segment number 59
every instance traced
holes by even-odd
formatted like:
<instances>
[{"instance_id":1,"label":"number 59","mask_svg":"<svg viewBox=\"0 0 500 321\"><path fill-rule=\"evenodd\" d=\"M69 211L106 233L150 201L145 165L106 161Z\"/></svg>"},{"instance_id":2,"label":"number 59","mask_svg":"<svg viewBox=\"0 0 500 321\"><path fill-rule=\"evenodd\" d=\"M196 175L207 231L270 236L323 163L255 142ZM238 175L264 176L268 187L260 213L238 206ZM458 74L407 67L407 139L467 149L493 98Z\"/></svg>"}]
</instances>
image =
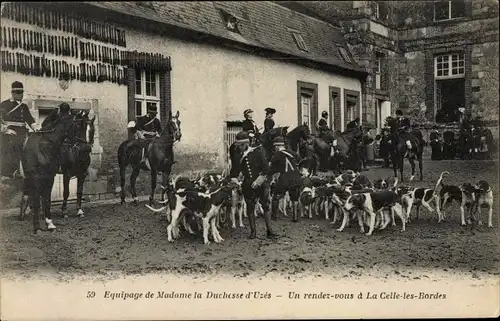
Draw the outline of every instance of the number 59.
<instances>
[{"instance_id":1,"label":"number 59","mask_svg":"<svg viewBox=\"0 0 500 321\"><path fill-rule=\"evenodd\" d=\"M88 291L87 294L87 298L94 298L95 296L95 292L93 291Z\"/></svg>"}]
</instances>

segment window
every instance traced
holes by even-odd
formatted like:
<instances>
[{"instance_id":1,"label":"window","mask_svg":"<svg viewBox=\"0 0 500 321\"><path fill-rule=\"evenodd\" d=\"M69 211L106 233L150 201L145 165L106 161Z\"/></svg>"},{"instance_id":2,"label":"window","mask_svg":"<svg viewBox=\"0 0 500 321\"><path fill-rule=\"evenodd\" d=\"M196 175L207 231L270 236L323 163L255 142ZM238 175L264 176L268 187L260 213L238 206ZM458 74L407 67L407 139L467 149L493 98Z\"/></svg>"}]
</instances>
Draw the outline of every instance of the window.
<instances>
[{"instance_id":1,"label":"window","mask_svg":"<svg viewBox=\"0 0 500 321\"><path fill-rule=\"evenodd\" d=\"M308 51L306 44L301 34L297 32L292 32L292 35L297 46L300 50L304 51Z\"/></svg>"},{"instance_id":2,"label":"window","mask_svg":"<svg viewBox=\"0 0 500 321\"><path fill-rule=\"evenodd\" d=\"M465 5L464 0L456 0L452 1L434 1L434 21L440 21L449 20L465 16Z\"/></svg>"},{"instance_id":3,"label":"window","mask_svg":"<svg viewBox=\"0 0 500 321\"><path fill-rule=\"evenodd\" d=\"M341 95L341 89L338 87L331 87L330 85L329 90L330 103L329 116L329 125L331 129L336 130L341 130L341 110L342 110L340 93Z\"/></svg>"},{"instance_id":4,"label":"window","mask_svg":"<svg viewBox=\"0 0 500 321\"><path fill-rule=\"evenodd\" d=\"M377 2L373 2L373 10L374 10L373 14L376 19L379 19L380 17L380 10L379 3Z\"/></svg>"},{"instance_id":5,"label":"window","mask_svg":"<svg viewBox=\"0 0 500 321\"><path fill-rule=\"evenodd\" d=\"M353 103L349 101L348 100L346 107L346 115L345 115L347 122L349 122L355 119L355 113L356 105Z\"/></svg>"},{"instance_id":6,"label":"window","mask_svg":"<svg viewBox=\"0 0 500 321\"><path fill-rule=\"evenodd\" d=\"M352 61L347 51L344 47L339 47L340 56L341 56L344 61L348 63L352 63Z\"/></svg>"},{"instance_id":7,"label":"window","mask_svg":"<svg viewBox=\"0 0 500 321\"><path fill-rule=\"evenodd\" d=\"M301 98L301 114L302 124L306 124L310 129L311 127L311 113L312 97L308 95L302 93Z\"/></svg>"},{"instance_id":8,"label":"window","mask_svg":"<svg viewBox=\"0 0 500 321\"><path fill-rule=\"evenodd\" d=\"M360 92L352 90L344 89L344 120L343 118L344 128L351 121L361 116L360 99Z\"/></svg>"},{"instance_id":9,"label":"window","mask_svg":"<svg viewBox=\"0 0 500 321\"><path fill-rule=\"evenodd\" d=\"M316 126L318 119L318 86L317 84L300 81L297 81L297 107L298 125L307 124L312 133L316 133Z\"/></svg>"},{"instance_id":10,"label":"window","mask_svg":"<svg viewBox=\"0 0 500 321\"><path fill-rule=\"evenodd\" d=\"M375 89L381 89L381 79L382 61L382 56L378 55L377 54L375 61L375 70L374 68L375 76Z\"/></svg>"},{"instance_id":11,"label":"window","mask_svg":"<svg viewBox=\"0 0 500 321\"><path fill-rule=\"evenodd\" d=\"M159 92L159 74L152 71L140 70L136 70L135 97L135 117L141 116L147 113L148 107L152 106L156 106L159 111L160 97ZM161 117L159 112L158 112L157 118Z\"/></svg>"},{"instance_id":12,"label":"window","mask_svg":"<svg viewBox=\"0 0 500 321\"><path fill-rule=\"evenodd\" d=\"M435 78L457 78L464 77L465 73L465 62L463 53L456 53L450 54L442 55L435 57Z\"/></svg>"},{"instance_id":13,"label":"window","mask_svg":"<svg viewBox=\"0 0 500 321\"><path fill-rule=\"evenodd\" d=\"M240 21L244 20L246 20L241 18L234 15L234 14L230 13L223 9L219 8L219 12L224 22L226 29L229 31L240 34L240 32L238 26Z\"/></svg>"}]
</instances>

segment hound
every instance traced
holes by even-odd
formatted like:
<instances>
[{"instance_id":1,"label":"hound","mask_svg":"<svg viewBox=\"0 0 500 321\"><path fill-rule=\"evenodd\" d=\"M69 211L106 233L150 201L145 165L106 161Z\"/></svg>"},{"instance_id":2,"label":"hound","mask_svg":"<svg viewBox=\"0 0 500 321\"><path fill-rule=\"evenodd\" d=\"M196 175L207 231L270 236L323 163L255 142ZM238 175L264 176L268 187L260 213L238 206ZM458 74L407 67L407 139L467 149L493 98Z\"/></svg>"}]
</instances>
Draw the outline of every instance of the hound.
<instances>
[{"instance_id":1,"label":"hound","mask_svg":"<svg viewBox=\"0 0 500 321\"><path fill-rule=\"evenodd\" d=\"M493 207L493 193L491 188L489 184L485 181L481 180L475 185L477 198L476 204L478 212L478 224L482 226L481 215L481 207L485 206L488 207L488 226L489 228L493 227L492 223Z\"/></svg>"},{"instance_id":2,"label":"hound","mask_svg":"<svg viewBox=\"0 0 500 321\"><path fill-rule=\"evenodd\" d=\"M339 185L343 185L348 183L352 183L359 175L359 173L357 173L351 170L349 170L342 174L341 174L335 178L334 182Z\"/></svg>"},{"instance_id":3,"label":"hound","mask_svg":"<svg viewBox=\"0 0 500 321\"><path fill-rule=\"evenodd\" d=\"M168 241L170 242L179 237L179 228L178 226L181 214L185 214L187 210L194 214L198 219L201 219L203 227L203 234L204 244L209 244L208 234L211 229L214 242L219 243L225 240L220 235L215 223L215 218L224 202L230 198L232 192L233 186L228 185L220 188L212 193L203 193L193 190L180 189L175 192L175 199L172 212L172 219L170 223L167 227L167 233ZM158 212L162 211L166 208L155 209L146 205L151 211Z\"/></svg>"},{"instance_id":4,"label":"hound","mask_svg":"<svg viewBox=\"0 0 500 321\"><path fill-rule=\"evenodd\" d=\"M405 231L405 221L402 207L400 203L400 199L399 195L391 191L379 191L375 192L356 194L349 197L345 203L343 209L348 212L356 208L361 210L369 215L369 230L366 234L367 236L371 236L374 230L377 213L378 213L387 208L395 212L400 218L402 222L402 232ZM364 233L364 221L361 213L358 213L358 220L361 232ZM342 231L347 222L346 215L344 215L344 221L339 231ZM381 225L381 229L385 228L388 223L387 221L385 225Z\"/></svg>"},{"instance_id":5,"label":"hound","mask_svg":"<svg viewBox=\"0 0 500 321\"><path fill-rule=\"evenodd\" d=\"M464 226L466 225L465 218L465 208L469 208L469 218L472 218L472 212L476 204L477 192L476 188L470 183L464 183L459 186L459 187L462 194L462 201L460 206L461 216L461 225Z\"/></svg>"},{"instance_id":6,"label":"hound","mask_svg":"<svg viewBox=\"0 0 500 321\"><path fill-rule=\"evenodd\" d=\"M418 221L420 209L420 205L422 205L432 213L435 211L430 205L433 201L436 206L436 211L438 215L438 224L443 220L442 215L440 210L439 197L437 190L443 179L444 174L449 174L448 170L441 173L441 174L435 185L434 189L426 188L411 188L401 187L398 189L398 193L402 199L402 201L406 206L406 214L407 222L410 222L412 206L415 204L417 212L417 219Z\"/></svg>"},{"instance_id":7,"label":"hound","mask_svg":"<svg viewBox=\"0 0 500 321\"><path fill-rule=\"evenodd\" d=\"M442 220L446 219L445 210L446 205L447 205L453 201L457 202L461 207L462 205L462 198L463 200L462 194L463 194L459 186L451 185L444 184L442 180L441 183L441 188L439 194L439 198L440 208L442 215Z\"/></svg>"}]
</instances>

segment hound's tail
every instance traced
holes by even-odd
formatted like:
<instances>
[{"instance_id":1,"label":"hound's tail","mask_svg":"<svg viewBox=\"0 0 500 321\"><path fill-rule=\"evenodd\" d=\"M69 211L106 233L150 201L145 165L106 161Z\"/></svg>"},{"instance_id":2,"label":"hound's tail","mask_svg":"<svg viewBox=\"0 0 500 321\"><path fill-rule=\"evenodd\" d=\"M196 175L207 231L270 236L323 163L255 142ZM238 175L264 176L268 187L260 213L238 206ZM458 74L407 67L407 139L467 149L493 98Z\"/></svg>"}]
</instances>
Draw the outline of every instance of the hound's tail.
<instances>
[{"instance_id":1,"label":"hound's tail","mask_svg":"<svg viewBox=\"0 0 500 321\"><path fill-rule=\"evenodd\" d=\"M436 193L437 187L438 189L439 185L441 185L444 175L445 174L451 174L447 171L443 171L440 176L438 180L437 181L436 185L434 189L434 193Z\"/></svg>"},{"instance_id":2,"label":"hound's tail","mask_svg":"<svg viewBox=\"0 0 500 321\"><path fill-rule=\"evenodd\" d=\"M398 179L398 177L395 177L394 183L392 187L392 190L396 190L396 188L399 182Z\"/></svg>"}]
</instances>

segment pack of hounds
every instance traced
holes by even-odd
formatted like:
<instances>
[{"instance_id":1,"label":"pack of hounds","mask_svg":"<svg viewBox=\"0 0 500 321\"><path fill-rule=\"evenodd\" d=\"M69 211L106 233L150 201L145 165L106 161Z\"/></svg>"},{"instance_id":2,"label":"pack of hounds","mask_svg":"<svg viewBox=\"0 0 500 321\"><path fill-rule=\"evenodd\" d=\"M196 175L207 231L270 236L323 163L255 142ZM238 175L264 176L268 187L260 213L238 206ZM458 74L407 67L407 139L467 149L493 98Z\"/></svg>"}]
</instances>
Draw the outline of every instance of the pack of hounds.
<instances>
[{"instance_id":1,"label":"pack of hounds","mask_svg":"<svg viewBox=\"0 0 500 321\"><path fill-rule=\"evenodd\" d=\"M325 178L311 176L306 169L302 169L303 183L299 200L300 217L313 218L313 214L324 217L331 225L340 221L340 227L336 230L341 233L352 219L358 221L360 232L369 236L376 230L383 230L390 224L395 227L397 222L401 224L401 231L406 231L406 224L411 223L411 213L414 206L418 221L421 205L431 213L437 212L437 222L445 221L445 210L453 202L459 203L461 215L461 225L477 223L482 226L481 208L487 207L488 213L488 227L492 227L493 203L493 191L486 181L479 181L475 184L465 183L458 186L445 184L443 180L445 175L450 174L446 171L441 173L434 187L411 187L412 178L407 185L398 184L398 178L378 179L372 182L366 176L350 170L338 176ZM204 243L209 244L209 233L216 244L224 241L219 232L222 225L226 223L229 213L231 228L244 227L243 218L247 216L246 206L241 190L241 183L233 182L222 174L208 173L195 179L180 176L172 179L170 188L162 187L164 200L159 202L164 206L158 209L146 205L152 212L165 212L167 219L167 231L168 241L172 242L180 236L180 228L191 234L196 234L195 230L202 231ZM290 200L287 192L280 200L280 211L284 216L288 216ZM259 216L258 212L262 212L262 207L257 204L254 215ZM272 194L272 185L269 193Z\"/></svg>"}]
</instances>

